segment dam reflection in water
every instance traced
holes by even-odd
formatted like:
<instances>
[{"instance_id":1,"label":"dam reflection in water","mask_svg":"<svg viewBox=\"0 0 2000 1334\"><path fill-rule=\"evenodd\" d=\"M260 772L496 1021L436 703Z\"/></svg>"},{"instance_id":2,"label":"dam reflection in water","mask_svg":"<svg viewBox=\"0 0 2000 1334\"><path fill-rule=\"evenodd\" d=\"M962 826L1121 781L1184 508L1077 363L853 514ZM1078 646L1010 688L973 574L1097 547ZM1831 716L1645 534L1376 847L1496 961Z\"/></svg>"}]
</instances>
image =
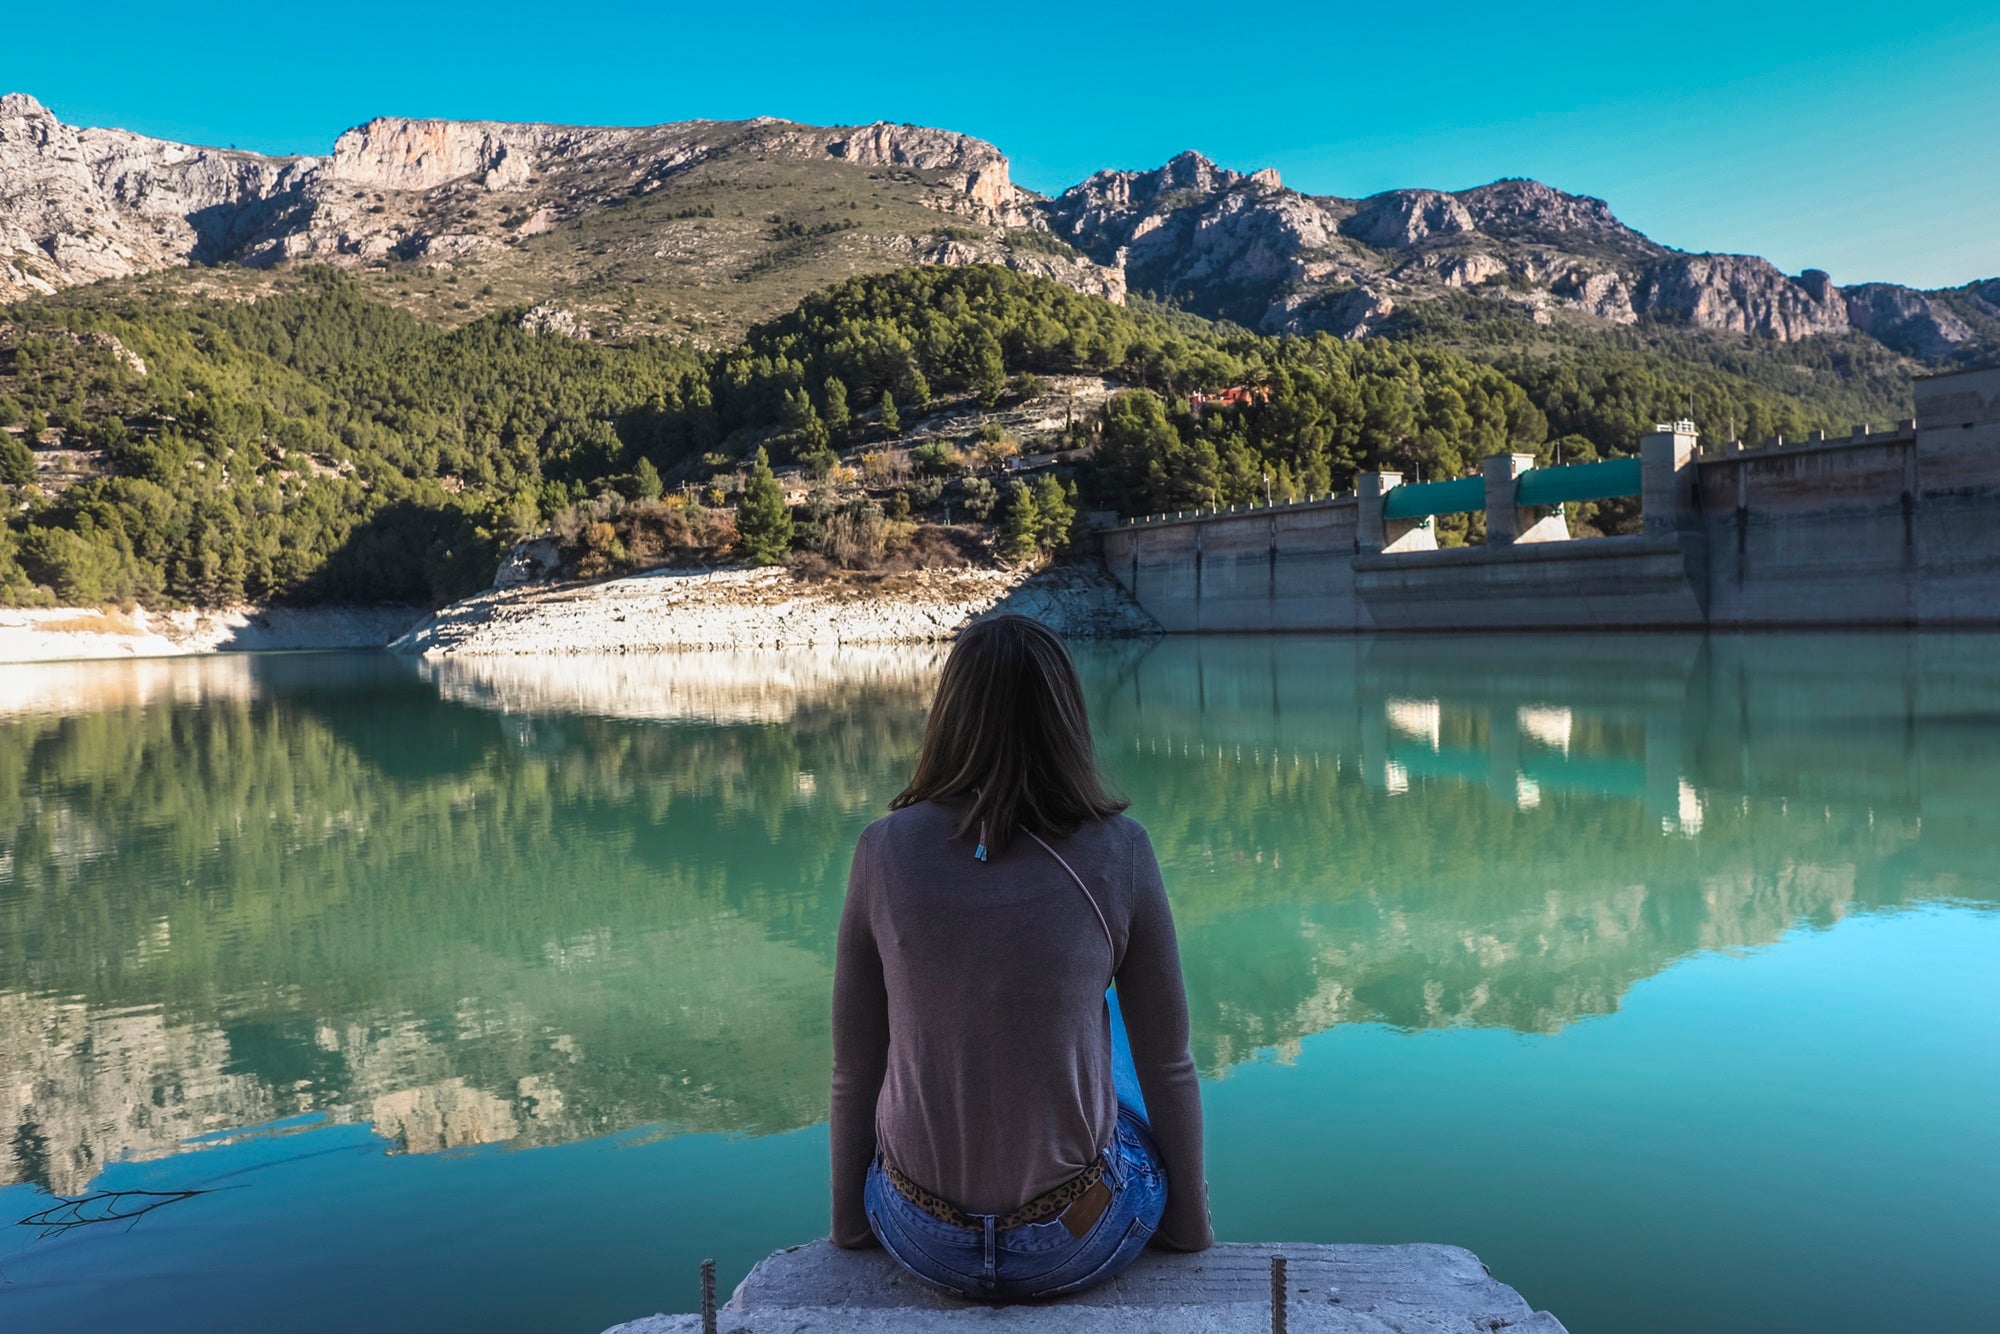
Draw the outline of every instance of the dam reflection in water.
<instances>
[{"instance_id":1,"label":"dam reflection in water","mask_svg":"<svg viewBox=\"0 0 2000 1334\"><path fill-rule=\"evenodd\" d=\"M0 669L0 1205L26 1216L51 1191L177 1186L245 1170L263 1189L196 1199L120 1237L0 1238L1 1303L122 1319L159 1297L140 1276L174 1268L189 1328L229 1323L319 1283L327 1328L448 1313L500 1327L585 1327L687 1301L659 1272L720 1250L735 1267L820 1226L832 943L851 842L905 778L940 652L850 649L833 653L420 663L334 655ZM1567 1035L1684 960L1714 957L1733 967L1666 1007L1679 1030L1639 1014L1550 1051L1658 1059L1753 962L1730 955L1852 917L1925 906L1992 971L1994 743L2000 735L2000 660L1991 637L1857 636L1169 640L1080 651L1105 758L1166 866L1188 970L1195 1048L1218 1120L1217 1212L1227 1236L1458 1240L1580 1330L1618 1305L1636 1281L1584 1242L1639 1201L1549 1199L1540 1250L1514 1225L1485 1234L1444 1207L1453 1183L1376 1182L1381 1208L1332 1203L1255 1130L1311 1087L1315 1152L1394 1133L1413 1108L1365 1085L1372 1060L1416 1061L1393 1078L1477 1082L1494 1076L1481 1034ZM550 1255L530 1276L456 1250L419 1219L524 1189L539 1203L482 1217L482 1255ZM1920 1071L1938 1084L1927 1132L1964 1149L1982 1134L1954 1117L1967 1080L1996 1084L1991 1050ZM265 1290L239 1277L272 1199L283 1200L289 1244L324 1248L318 1266L290 1255ZM1800 1071L1717 1096L1743 1124L1791 1125ZM1947 982L1879 963L1880 984L1913 1006L1964 1005ZM363 1253L428 1255L367 1293L335 1280ZM1538 1107L1583 1103L1597 1067L1528 1089ZM447 1155L419 1173L409 1157L484 1145L545 1148L551 1156ZM1606 1161L1659 1151L1658 1127L1634 1126ZM290 1166L323 1149L350 1164L336 1181ZM1528 1131L1487 1149L1536 1174ZM707 1173L726 1169L731 1199L762 1203L716 1213ZM1869 1303L1844 1292L1814 1328L1833 1329ZM370 1202L364 1246L345 1195L358 1180ZM1367 1044L1314 1055L1340 1029ZM1441 1029L1453 1045L1412 1047L1408 1038ZM1857 1205L1938 1208L1918 1197ZM1870 1106L1897 1133L1895 1102Z\"/></svg>"},{"instance_id":2,"label":"dam reflection in water","mask_svg":"<svg viewBox=\"0 0 2000 1334\"><path fill-rule=\"evenodd\" d=\"M1852 912L1934 900L1995 902L1989 805L2000 733L2000 672L1980 638L1615 636L1601 639L1167 640L1120 673L1097 705L1106 734L1127 750L1116 763L1176 878L1176 908L1230 939L1207 952L1236 987L1235 961L1324 939L1330 952L1276 974L1292 987L1313 976L1324 986L1286 1017L1281 999L1216 995L1206 1013L1256 1016L1250 1032L1216 1041L1279 1044L1343 1020L1376 1020L1412 1028L1471 1023L1550 1033L1581 1017L1614 1011L1627 987L1692 951L1768 944L1799 922L1827 925Z\"/></svg>"}]
</instances>

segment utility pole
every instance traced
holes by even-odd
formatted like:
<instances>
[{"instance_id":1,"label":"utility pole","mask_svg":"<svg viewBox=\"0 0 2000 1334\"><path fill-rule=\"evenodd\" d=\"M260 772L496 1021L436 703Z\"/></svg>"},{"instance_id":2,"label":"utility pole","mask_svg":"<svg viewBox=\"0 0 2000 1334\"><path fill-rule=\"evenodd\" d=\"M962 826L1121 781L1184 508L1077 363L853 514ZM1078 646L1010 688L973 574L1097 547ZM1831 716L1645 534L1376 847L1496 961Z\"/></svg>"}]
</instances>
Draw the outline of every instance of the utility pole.
<instances>
[{"instance_id":1,"label":"utility pole","mask_svg":"<svg viewBox=\"0 0 2000 1334\"><path fill-rule=\"evenodd\" d=\"M1267 469L1264 473L1264 479L1266 495L1266 507L1269 508L1272 504L1271 481L1271 476Z\"/></svg>"}]
</instances>

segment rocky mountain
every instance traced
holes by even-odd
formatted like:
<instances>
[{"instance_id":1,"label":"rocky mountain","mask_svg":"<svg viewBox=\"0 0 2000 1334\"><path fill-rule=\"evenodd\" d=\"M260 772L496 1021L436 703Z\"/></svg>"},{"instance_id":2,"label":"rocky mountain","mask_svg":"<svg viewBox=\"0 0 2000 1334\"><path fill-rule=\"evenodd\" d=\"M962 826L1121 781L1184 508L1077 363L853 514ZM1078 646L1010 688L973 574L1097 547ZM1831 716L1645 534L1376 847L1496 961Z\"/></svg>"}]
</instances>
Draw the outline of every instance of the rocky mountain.
<instances>
[{"instance_id":1,"label":"rocky mountain","mask_svg":"<svg viewBox=\"0 0 2000 1334\"><path fill-rule=\"evenodd\" d=\"M570 333L662 332L722 340L832 281L907 264L996 262L1121 300L1128 288L1267 332L1380 333L1427 311L1472 309L1533 324L1568 319L1626 325L1642 321L1786 341L1858 334L1928 363L2000 353L2000 278L1931 293L1883 282L1841 288L1816 269L1791 276L1756 256L1682 253L1621 224L1603 201L1516 179L1456 192L1402 189L1356 200L1291 191L1271 169L1241 175L1189 151L1150 172L1102 171L1049 200L1014 186L1006 158L990 144L953 132L903 125L821 128L768 119L619 128L381 118L340 135L328 156L270 157L65 125L26 94L0 97L0 300L172 267L230 263L254 271L300 260L354 267L392 301L449 320L503 305L534 306L542 326Z\"/></svg>"},{"instance_id":2,"label":"rocky mountain","mask_svg":"<svg viewBox=\"0 0 2000 1334\"><path fill-rule=\"evenodd\" d=\"M575 327L727 334L841 278L916 262L1001 263L1118 299L1124 291L1116 276L1054 244L1010 245L1039 220L996 148L964 135L912 126L812 127L768 119L611 128L381 118L340 135L328 156L271 157L66 125L28 95L0 97L0 301L177 266L232 264L255 270L295 261L329 262L377 275L400 303L449 316L496 305L559 302ZM445 293L430 278L467 290Z\"/></svg>"},{"instance_id":3,"label":"rocky mountain","mask_svg":"<svg viewBox=\"0 0 2000 1334\"><path fill-rule=\"evenodd\" d=\"M1222 169L1196 153L1184 153L1153 172L1099 172L1046 204L1052 230L1096 261L1119 270L1132 287L1269 332L1325 329L1355 337L1382 329L1400 312L1457 292L1483 296L1539 323L1571 312L1622 325L1645 319L1786 340L1859 331L1905 354L1931 360L2000 346L2000 279L1945 293L1877 283L1841 289L1816 269L1792 277L1754 256L1683 253L1658 244L1621 223L1602 200L1567 194L1530 180L1505 180L1465 191L1396 190L1357 200L1292 192L1269 170L1246 175Z\"/></svg>"}]
</instances>

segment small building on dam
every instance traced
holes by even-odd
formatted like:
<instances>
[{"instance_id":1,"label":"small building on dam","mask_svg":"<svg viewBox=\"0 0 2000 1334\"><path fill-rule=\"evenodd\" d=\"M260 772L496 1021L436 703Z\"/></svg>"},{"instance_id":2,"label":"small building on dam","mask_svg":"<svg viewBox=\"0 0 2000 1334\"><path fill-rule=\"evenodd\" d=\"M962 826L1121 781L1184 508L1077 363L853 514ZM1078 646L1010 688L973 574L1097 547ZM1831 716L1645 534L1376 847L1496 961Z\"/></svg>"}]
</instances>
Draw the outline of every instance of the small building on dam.
<instances>
[{"instance_id":1,"label":"small building on dam","mask_svg":"<svg viewBox=\"0 0 2000 1334\"><path fill-rule=\"evenodd\" d=\"M1270 506L1201 511L1129 520L1101 533L1104 564L1166 631L1325 631L1842 626L1948 627L2000 624L2000 366L1926 377L1915 383L1915 417L1881 432L1857 426L1847 437L1702 452L1693 422L1665 423L1643 439L1639 457L1536 470L1529 454L1487 458L1483 476L1406 486L1395 472L1362 474L1352 495ZM1638 495L1644 531L1624 536L1570 538L1560 508L1571 501ZM1434 515L1483 512L1485 544L1440 550L1433 539Z\"/></svg>"}]
</instances>

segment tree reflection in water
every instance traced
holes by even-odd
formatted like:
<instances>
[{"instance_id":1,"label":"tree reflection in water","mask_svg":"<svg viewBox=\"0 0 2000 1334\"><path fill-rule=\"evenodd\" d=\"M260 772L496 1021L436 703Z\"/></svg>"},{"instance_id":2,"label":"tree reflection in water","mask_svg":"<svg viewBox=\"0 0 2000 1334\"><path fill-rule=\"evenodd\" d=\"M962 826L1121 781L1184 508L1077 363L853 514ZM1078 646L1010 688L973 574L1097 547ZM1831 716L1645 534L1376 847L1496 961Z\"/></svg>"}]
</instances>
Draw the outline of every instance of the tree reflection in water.
<instances>
[{"instance_id":1,"label":"tree reflection in water","mask_svg":"<svg viewBox=\"0 0 2000 1334\"><path fill-rule=\"evenodd\" d=\"M309 1112L362 1123L411 1152L490 1142L552 1144L632 1127L769 1133L824 1117L832 936L853 838L900 786L921 732L936 650L424 663L339 654L0 670L0 932L0 1178L78 1195L110 1160L175 1153L190 1137ZM1081 653L1106 756L1166 865L1187 961L1198 1062L1209 1075L1342 1023L1493 1026L1540 1034L1615 1008L1631 985L1695 951L1762 946L1793 927L1935 899L1992 903L1979 829L2000 709L2000 663L1986 638L1628 636L1596 639L1183 640L1091 646Z\"/></svg>"}]
</instances>

